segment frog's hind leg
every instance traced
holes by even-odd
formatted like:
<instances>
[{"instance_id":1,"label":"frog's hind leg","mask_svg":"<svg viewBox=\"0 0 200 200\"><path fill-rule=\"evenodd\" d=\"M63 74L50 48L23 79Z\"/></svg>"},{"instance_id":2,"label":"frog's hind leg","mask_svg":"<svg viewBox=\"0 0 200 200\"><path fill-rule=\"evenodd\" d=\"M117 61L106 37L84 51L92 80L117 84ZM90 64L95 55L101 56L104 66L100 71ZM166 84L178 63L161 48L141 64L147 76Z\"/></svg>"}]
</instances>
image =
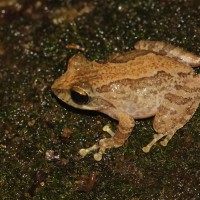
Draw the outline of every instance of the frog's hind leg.
<instances>
[{"instance_id":1,"label":"frog's hind leg","mask_svg":"<svg viewBox=\"0 0 200 200\"><path fill-rule=\"evenodd\" d=\"M154 128L154 129L158 134L154 134L154 138L145 148L144 146L143 150L145 153L149 152L151 148L156 142L164 137L165 137L161 142L161 146L166 146L169 140L173 137L177 130L181 128L188 122L195 112L199 105L200 101L200 78L196 76L196 80L195 82L195 78L190 82L183 86L177 86L176 90L174 90L165 95L165 98L158 110L157 114L155 116L153 124Z\"/></svg>"},{"instance_id":2,"label":"frog's hind leg","mask_svg":"<svg viewBox=\"0 0 200 200\"><path fill-rule=\"evenodd\" d=\"M161 55L165 55L169 57L173 58L178 61L189 65L193 67L197 67L200 66L200 56L198 55L196 55L183 49L172 45L166 42L157 41L141 40L137 42L134 47L138 50L146 50L153 51Z\"/></svg>"}]
</instances>

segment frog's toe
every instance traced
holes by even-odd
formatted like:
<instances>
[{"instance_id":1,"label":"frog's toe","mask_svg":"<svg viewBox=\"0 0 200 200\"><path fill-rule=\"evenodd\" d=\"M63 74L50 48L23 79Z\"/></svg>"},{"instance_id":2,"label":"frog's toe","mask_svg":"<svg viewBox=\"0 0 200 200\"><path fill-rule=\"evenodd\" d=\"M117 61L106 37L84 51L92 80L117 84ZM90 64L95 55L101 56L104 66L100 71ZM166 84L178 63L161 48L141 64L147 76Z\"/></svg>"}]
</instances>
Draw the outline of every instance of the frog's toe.
<instances>
[{"instance_id":1,"label":"frog's toe","mask_svg":"<svg viewBox=\"0 0 200 200\"><path fill-rule=\"evenodd\" d=\"M154 134L153 139L148 145L142 148L143 152L148 153L153 145L159 140L166 135L162 134Z\"/></svg>"},{"instance_id":2,"label":"frog's toe","mask_svg":"<svg viewBox=\"0 0 200 200\"><path fill-rule=\"evenodd\" d=\"M82 157L85 157L89 152L89 150L87 149L81 149L80 148L79 153Z\"/></svg>"},{"instance_id":3,"label":"frog's toe","mask_svg":"<svg viewBox=\"0 0 200 200\"><path fill-rule=\"evenodd\" d=\"M94 158L96 161L100 161L102 158L102 157L106 150L106 147L102 145L100 145L99 150L99 152L94 154ZM102 140L104 141L104 139L102 139L101 141L100 139L100 143Z\"/></svg>"},{"instance_id":4,"label":"frog's toe","mask_svg":"<svg viewBox=\"0 0 200 200\"><path fill-rule=\"evenodd\" d=\"M112 130L109 125L105 125L103 128L103 132L104 131L111 135L112 136L116 135L115 134Z\"/></svg>"},{"instance_id":5,"label":"frog's toe","mask_svg":"<svg viewBox=\"0 0 200 200\"><path fill-rule=\"evenodd\" d=\"M150 151L151 147L148 145L142 148L142 149L144 153L148 153Z\"/></svg>"},{"instance_id":6,"label":"frog's toe","mask_svg":"<svg viewBox=\"0 0 200 200\"><path fill-rule=\"evenodd\" d=\"M161 145L163 146L167 146L168 142L171 140L175 133L176 132L171 132L170 134L169 132L165 139L160 142Z\"/></svg>"},{"instance_id":7,"label":"frog's toe","mask_svg":"<svg viewBox=\"0 0 200 200\"><path fill-rule=\"evenodd\" d=\"M161 145L165 147L166 145L167 147L168 142L169 141L165 139L159 143L161 144Z\"/></svg>"},{"instance_id":8,"label":"frog's toe","mask_svg":"<svg viewBox=\"0 0 200 200\"><path fill-rule=\"evenodd\" d=\"M100 153L95 153L94 156L94 160L99 161L102 159L102 153L98 152Z\"/></svg>"}]
</instances>

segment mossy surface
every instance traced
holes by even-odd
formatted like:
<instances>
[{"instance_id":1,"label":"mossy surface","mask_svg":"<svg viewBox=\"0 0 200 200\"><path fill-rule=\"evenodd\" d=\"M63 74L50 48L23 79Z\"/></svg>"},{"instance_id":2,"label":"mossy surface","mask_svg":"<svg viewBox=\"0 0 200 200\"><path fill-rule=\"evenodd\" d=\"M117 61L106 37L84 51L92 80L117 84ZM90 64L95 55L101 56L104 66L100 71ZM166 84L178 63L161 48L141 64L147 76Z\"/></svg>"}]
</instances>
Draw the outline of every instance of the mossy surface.
<instances>
[{"instance_id":1,"label":"mossy surface","mask_svg":"<svg viewBox=\"0 0 200 200\"><path fill-rule=\"evenodd\" d=\"M153 147L150 153L146 154L140 149L151 140L154 132L152 126L152 119L139 120L128 142L121 148L109 150L100 162L94 161L92 155L82 158L77 153L80 148L89 146L101 138L109 136L102 131L102 127L107 124L116 125L115 121L100 113L76 110L62 103L53 96L50 88L54 80L66 70L66 64L69 58L80 51L90 60L102 61L111 54L115 52L123 52L132 49L135 42L141 39L147 39L167 41L200 55L200 0L150 0L146 1L138 0L112 0L104 1L96 0L92 1L64 0L55 1L51 0L40 1L36 0L1 0L0 7L0 160L0 193L1 199L87 199L107 199L127 200L162 199L200 199L200 109L198 109L192 119L181 129L176 134L167 147L163 147L158 144ZM76 44L85 49L84 51L69 48L71 44ZM46 153L53 153L54 159L47 159ZM195 69L198 74L200 69Z\"/></svg>"}]
</instances>

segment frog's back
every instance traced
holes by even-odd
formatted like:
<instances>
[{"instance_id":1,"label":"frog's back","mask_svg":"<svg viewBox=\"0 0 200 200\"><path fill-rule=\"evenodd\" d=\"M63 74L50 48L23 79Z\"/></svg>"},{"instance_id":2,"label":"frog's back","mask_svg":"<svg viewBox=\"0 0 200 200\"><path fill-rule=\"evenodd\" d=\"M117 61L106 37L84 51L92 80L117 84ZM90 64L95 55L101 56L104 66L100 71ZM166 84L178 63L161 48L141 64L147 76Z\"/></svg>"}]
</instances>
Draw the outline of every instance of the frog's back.
<instances>
[{"instance_id":1,"label":"frog's back","mask_svg":"<svg viewBox=\"0 0 200 200\"><path fill-rule=\"evenodd\" d=\"M99 87L102 85L108 85L109 83L117 81L126 79L137 80L141 78L153 77L154 76L160 72L163 72L170 75L171 76L193 76L193 68L185 64L179 62L171 58L165 56L157 55L153 53L148 53L148 54L137 57L124 63L114 63L110 62L99 66L99 70L97 72L95 82L91 84L96 86ZM86 75L90 77L90 74ZM95 79L89 79L92 81Z\"/></svg>"},{"instance_id":2,"label":"frog's back","mask_svg":"<svg viewBox=\"0 0 200 200\"><path fill-rule=\"evenodd\" d=\"M180 73L189 74L194 71L193 70L191 67L185 64L179 62L171 58L164 56L158 55L153 53L149 53L149 54L142 56L140 56L138 57L133 60L128 61L125 65L126 65L125 69L127 70L130 69L130 74L138 78L144 76L146 77L154 75L159 72L162 71L163 71L171 75L179 74Z\"/></svg>"}]
</instances>

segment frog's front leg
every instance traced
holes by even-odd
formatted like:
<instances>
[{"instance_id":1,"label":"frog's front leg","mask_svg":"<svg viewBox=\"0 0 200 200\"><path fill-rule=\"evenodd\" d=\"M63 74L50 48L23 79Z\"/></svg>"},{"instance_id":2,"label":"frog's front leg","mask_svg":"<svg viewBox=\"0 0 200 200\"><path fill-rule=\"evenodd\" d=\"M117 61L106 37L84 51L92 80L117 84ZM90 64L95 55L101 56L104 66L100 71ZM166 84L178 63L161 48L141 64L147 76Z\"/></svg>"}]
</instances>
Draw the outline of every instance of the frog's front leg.
<instances>
[{"instance_id":1,"label":"frog's front leg","mask_svg":"<svg viewBox=\"0 0 200 200\"><path fill-rule=\"evenodd\" d=\"M118 114L119 123L117 127L115 134L110 134L113 135L111 138L106 138L102 139L97 143L91 147L86 149L81 149L79 152L81 156L84 156L88 154L90 152L99 149L98 153L96 153L94 154L94 158L96 161L100 161L102 159L102 155L105 153L106 149L110 148L114 148L122 146L126 140L127 140L130 135L135 124L135 122L133 118L128 115L124 113L119 113L121 114Z\"/></svg>"},{"instance_id":2,"label":"frog's front leg","mask_svg":"<svg viewBox=\"0 0 200 200\"><path fill-rule=\"evenodd\" d=\"M199 79L196 78L196 83L194 80L190 82L183 86L179 86L176 90L172 91L165 95L165 98L162 104L159 108L158 111L155 116L153 125L155 130L158 134L155 134L153 139L147 146L142 149L145 153L149 152L152 146L159 140L164 137L166 137L160 142L162 146L166 146L169 140L171 139L178 129L182 128L190 119L193 115L198 107L200 102L200 88Z\"/></svg>"}]
</instances>

